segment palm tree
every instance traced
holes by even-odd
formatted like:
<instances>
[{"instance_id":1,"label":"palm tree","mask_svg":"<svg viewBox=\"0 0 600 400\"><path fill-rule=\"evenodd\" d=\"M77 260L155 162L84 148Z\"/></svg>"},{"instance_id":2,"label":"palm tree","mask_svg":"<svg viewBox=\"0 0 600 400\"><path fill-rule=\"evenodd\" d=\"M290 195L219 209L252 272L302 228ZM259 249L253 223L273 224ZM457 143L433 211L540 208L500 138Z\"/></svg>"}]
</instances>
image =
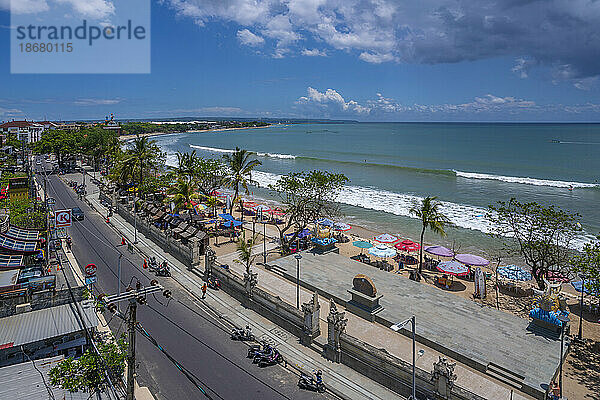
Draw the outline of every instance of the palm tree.
<instances>
[{"instance_id":1,"label":"palm tree","mask_svg":"<svg viewBox=\"0 0 600 400\"><path fill-rule=\"evenodd\" d=\"M250 268L253 261L256 256L253 253L253 247L257 240L257 236L253 236L252 238L247 240L245 235L245 231L243 231L243 235L239 239L237 243L237 250L240 257L234 261L241 264L245 266L247 275L250 276Z\"/></svg>"},{"instance_id":2,"label":"palm tree","mask_svg":"<svg viewBox=\"0 0 600 400\"><path fill-rule=\"evenodd\" d=\"M216 216L216 208L219 204L219 200L218 199L216 196L208 196L205 201L205 203L210 209L214 216Z\"/></svg>"},{"instance_id":3,"label":"palm tree","mask_svg":"<svg viewBox=\"0 0 600 400\"><path fill-rule=\"evenodd\" d=\"M451 224L448 218L443 214L439 210L441 203L437 201L436 202L437 196L428 196L423 199L421 203L416 205L410 209L410 213L421 220L422 224L422 229L420 237L420 248L418 274L421 274L423 262L423 242L426 229L428 228L433 232L443 237L446 237L445 227Z\"/></svg>"},{"instance_id":4,"label":"palm tree","mask_svg":"<svg viewBox=\"0 0 600 400\"><path fill-rule=\"evenodd\" d=\"M226 186L233 188L235 189L234 199L238 198L240 184L247 195L249 193L248 186L251 182L250 175L252 170L257 166L263 164L258 160L254 159L250 159L255 153L246 150L242 150L237 147L233 153L224 155L223 157L229 169L229 170L224 182ZM231 214L233 210L234 202L232 201L229 212ZM243 217L243 204L242 206L242 219Z\"/></svg>"},{"instance_id":5,"label":"palm tree","mask_svg":"<svg viewBox=\"0 0 600 400\"><path fill-rule=\"evenodd\" d=\"M192 200L196 199L197 195L193 186L191 183L181 178L179 178L176 183L177 184L170 189L170 194L175 194L174 199L174 203L177 210L184 209L192 209Z\"/></svg>"},{"instance_id":6,"label":"palm tree","mask_svg":"<svg viewBox=\"0 0 600 400\"><path fill-rule=\"evenodd\" d=\"M191 182L194 176L198 157L196 155L196 151L194 150L190 153L185 153L177 152L177 156L178 162L177 166L172 168L176 173L178 178L186 178L187 182Z\"/></svg>"},{"instance_id":7,"label":"palm tree","mask_svg":"<svg viewBox=\"0 0 600 400\"><path fill-rule=\"evenodd\" d=\"M139 177L139 181L137 191L139 196L139 190L142 184L145 170L154 166L161 153L160 150L154 141L145 136L134 139L131 146L127 151L127 155L123 161L124 163L124 170L133 177L137 173Z\"/></svg>"}]
</instances>

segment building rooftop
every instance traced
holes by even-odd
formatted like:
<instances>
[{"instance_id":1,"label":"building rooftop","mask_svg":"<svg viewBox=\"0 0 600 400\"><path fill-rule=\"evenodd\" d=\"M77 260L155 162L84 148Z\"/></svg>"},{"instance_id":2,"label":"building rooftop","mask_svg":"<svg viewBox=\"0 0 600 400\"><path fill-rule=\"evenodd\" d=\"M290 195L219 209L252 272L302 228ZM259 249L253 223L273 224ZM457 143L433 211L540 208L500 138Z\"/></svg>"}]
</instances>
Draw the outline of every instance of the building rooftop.
<instances>
[{"instance_id":1,"label":"building rooftop","mask_svg":"<svg viewBox=\"0 0 600 400\"><path fill-rule=\"evenodd\" d=\"M50 398L49 391L51 389L54 399L67 400L115 400L118 398L113 394L101 393L97 396L88 393L78 392L72 393L66 390L51 386L49 375L49 371L59 362L63 359L63 355L50 358L35 360L35 364L31 362L17 364L0 368L0 397L1 399L22 400L47 400Z\"/></svg>"},{"instance_id":2,"label":"building rooftop","mask_svg":"<svg viewBox=\"0 0 600 400\"><path fill-rule=\"evenodd\" d=\"M75 304L71 303L60 306L47 308L43 309L10 316L1 320L0 339L0 346L13 347L35 342L49 338L65 335L83 330L76 316ZM95 328L98 324L98 320L92 302L83 302L78 304L81 309L86 328Z\"/></svg>"},{"instance_id":3,"label":"building rooftop","mask_svg":"<svg viewBox=\"0 0 600 400\"><path fill-rule=\"evenodd\" d=\"M12 286L17 284L17 282L19 274L20 269L10 269L12 270L8 270L0 271L0 287Z\"/></svg>"}]
</instances>

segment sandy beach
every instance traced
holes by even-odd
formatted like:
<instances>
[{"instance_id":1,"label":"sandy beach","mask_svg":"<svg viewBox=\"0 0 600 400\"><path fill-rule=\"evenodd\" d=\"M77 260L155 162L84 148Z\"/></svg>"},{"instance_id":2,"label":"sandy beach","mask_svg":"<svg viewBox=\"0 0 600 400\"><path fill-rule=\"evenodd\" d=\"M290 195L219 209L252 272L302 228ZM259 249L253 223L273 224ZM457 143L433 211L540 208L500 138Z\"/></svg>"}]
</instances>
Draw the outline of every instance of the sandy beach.
<instances>
[{"instance_id":1,"label":"sandy beach","mask_svg":"<svg viewBox=\"0 0 600 400\"><path fill-rule=\"evenodd\" d=\"M131 135L133 134L123 135L119 136L119 140L124 141L134 139L139 136L140 137L151 137L167 135L189 133L210 132L227 131L242 130L253 129L257 129L270 127L273 125L265 125L267 126L253 127L249 127L227 128L211 129L203 130L192 130L184 132L158 132L146 133L138 135Z\"/></svg>"}]
</instances>

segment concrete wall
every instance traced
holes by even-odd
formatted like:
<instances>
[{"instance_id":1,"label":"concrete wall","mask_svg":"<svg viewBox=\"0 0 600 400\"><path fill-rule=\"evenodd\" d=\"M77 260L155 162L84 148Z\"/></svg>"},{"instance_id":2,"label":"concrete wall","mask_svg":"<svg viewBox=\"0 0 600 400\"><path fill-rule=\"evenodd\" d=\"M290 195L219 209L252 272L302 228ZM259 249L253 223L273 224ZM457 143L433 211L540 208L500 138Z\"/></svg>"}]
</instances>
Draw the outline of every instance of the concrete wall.
<instances>
[{"instance_id":1,"label":"concrete wall","mask_svg":"<svg viewBox=\"0 0 600 400\"><path fill-rule=\"evenodd\" d=\"M189 268L196 266L200 263L201 250L198 241L190 242L191 246L186 245L175 239L169 236L164 232L140 217L135 221L132 213L127 207L121 204L116 204L116 210L119 215L132 225L136 225L139 232L150 239L165 251L169 253L182 263Z\"/></svg>"},{"instance_id":2,"label":"concrete wall","mask_svg":"<svg viewBox=\"0 0 600 400\"><path fill-rule=\"evenodd\" d=\"M242 303L244 306L253 310L272 321L286 330L299 337L302 336L304 316L302 312L294 307L285 302L278 297L272 295L257 287L254 288L252 297L248 298L243 281L240 277L225 269L217 267L211 273L221 281L223 290Z\"/></svg>"},{"instance_id":3,"label":"concrete wall","mask_svg":"<svg viewBox=\"0 0 600 400\"><path fill-rule=\"evenodd\" d=\"M71 295L68 289L64 289L62 290L47 290L38 292L21 297L16 297L0 300L0 319L17 313L17 306L24 311L42 309L66 304L72 302ZM82 301L84 298L85 287L72 287L73 293L76 302Z\"/></svg>"},{"instance_id":4,"label":"concrete wall","mask_svg":"<svg viewBox=\"0 0 600 400\"><path fill-rule=\"evenodd\" d=\"M375 348L369 344L347 334L342 334L340 338L341 356L341 362L349 366L357 371L402 395L407 397L411 394L412 376L412 365L390 354L384 349ZM417 367L415 372L417 387L417 397L436 399L431 374ZM455 385L452 391L452 400L485 400L479 396Z\"/></svg>"}]
</instances>

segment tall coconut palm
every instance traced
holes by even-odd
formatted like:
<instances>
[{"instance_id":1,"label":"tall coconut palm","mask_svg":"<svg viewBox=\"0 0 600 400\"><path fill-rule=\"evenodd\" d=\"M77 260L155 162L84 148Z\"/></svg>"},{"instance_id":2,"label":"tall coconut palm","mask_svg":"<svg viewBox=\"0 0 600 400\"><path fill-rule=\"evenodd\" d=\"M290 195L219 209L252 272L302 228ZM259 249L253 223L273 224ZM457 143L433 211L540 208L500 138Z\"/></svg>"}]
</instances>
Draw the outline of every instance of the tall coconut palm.
<instances>
[{"instance_id":1,"label":"tall coconut palm","mask_svg":"<svg viewBox=\"0 0 600 400\"><path fill-rule=\"evenodd\" d=\"M423 242L426 229L428 228L433 232L443 237L447 236L444 228L450 225L450 221L439 209L441 203L437 201L436 202L437 196L428 196L423 199L421 203L416 205L410 209L410 213L421 220L422 224L422 229L420 237L420 247L418 271L421 275L423 262Z\"/></svg>"},{"instance_id":2,"label":"tall coconut palm","mask_svg":"<svg viewBox=\"0 0 600 400\"><path fill-rule=\"evenodd\" d=\"M219 204L220 203L217 197L215 196L208 196L205 201L205 203L209 208L214 216L216 217L216 208Z\"/></svg>"},{"instance_id":3,"label":"tall coconut palm","mask_svg":"<svg viewBox=\"0 0 600 400\"><path fill-rule=\"evenodd\" d=\"M256 257L253 253L253 247L257 240L256 236L246 240L245 231L244 232L238 240L237 245L237 250L239 258L233 261L241 264L245 266L247 275L250 275L251 265L255 258Z\"/></svg>"},{"instance_id":4,"label":"tall coconut palm","mask_svg":"<svg viewBox=\"0 0 600 400\"><path fill-rule=\"evenodd\" d=\"M176 210L187 209L193 209L192 200L196 200L197 196L194 188L192 184L184 179L179 178L174 186L169 190L170 194L174 194L174 202Z\"/></svg>"},{"instance_id":5,"label":"tall coconut palm","mask_svg":"<svg viewBox=\"0 0 600 400\"><path fill-rule=\"evenodd\" d=\"M229 169L228 174L225 178L224 183L227 186L235 189L234 199L238 198L240 186L244 189L245 193L249 194L248 186L251 182L251 171L257 166L263 164L258 160L250 158L254 155L254 153L237 147L234 152L223 156L225 162ZM231 214L233 210L234 202L232 201L229 212ZM242 218L243 216L243 204L242 206Z\"/></svg>"},{"instance_id":6,"label":"tall coconut palm","mask_svg":"<svg viewBox=\"0 0 600 400\"><path fill-rule=\"evenodd\" d=\"M177 166L172 168L176 173L178 178L184 178L187 182L191 182L194 176L198 157L196 155L196 151L194 150L190 153L185 153L177 152L176 156L178 161Z\"/></svg>"},{"instance_id":7,"label":"tall coconut palm","mask_svg":"<svg viewBox=\"0 0 600 400\"><path fill-rule=\"evenodd\" d=\"M139 196L139 187L143 184L144 172L155 166L161 155L160 150L155 141L151 140L147 137L137 137L131 144L130 148L127 151L127 156L123 159L125 170L127 171L133 176L138 173L139 180L137 192Z\"/></svg>"}]
</instances>

